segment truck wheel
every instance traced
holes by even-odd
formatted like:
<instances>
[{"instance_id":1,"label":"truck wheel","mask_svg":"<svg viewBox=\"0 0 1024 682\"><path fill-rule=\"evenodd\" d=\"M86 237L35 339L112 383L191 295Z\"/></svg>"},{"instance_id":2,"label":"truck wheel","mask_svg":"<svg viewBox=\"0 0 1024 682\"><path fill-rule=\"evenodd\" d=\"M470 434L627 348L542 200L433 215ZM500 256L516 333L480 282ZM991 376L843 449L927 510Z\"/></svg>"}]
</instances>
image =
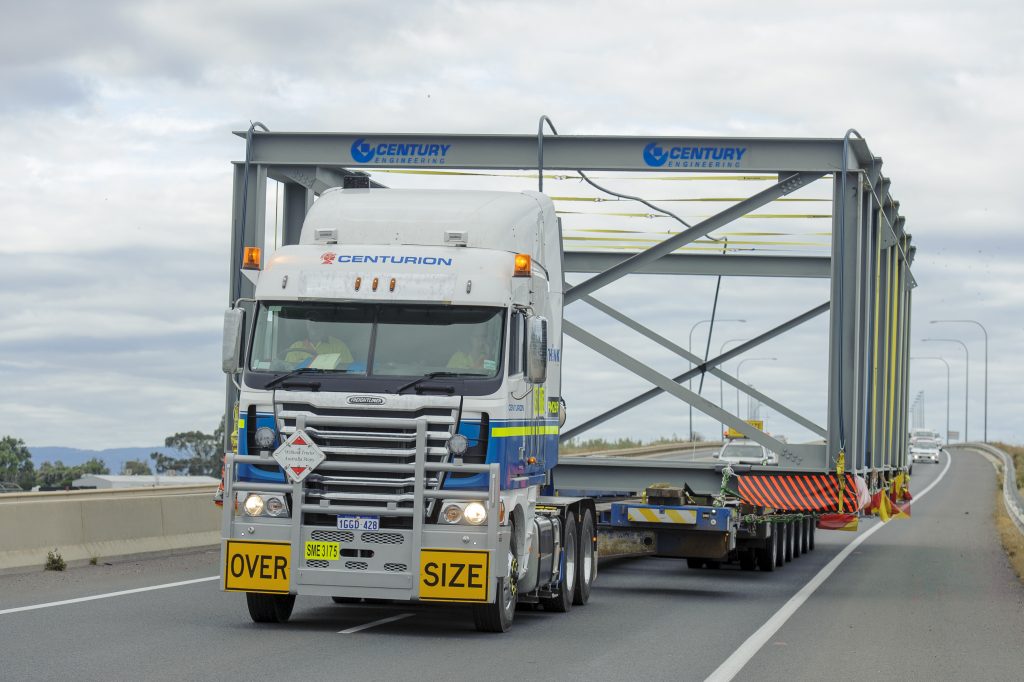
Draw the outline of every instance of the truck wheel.
<instances>
[{"instance_id":1,"label":"truck wheel","mask_svg":"<svg viewBox=\"0 0 1024 682\"><path fill-rule=\"evenodd\" d=\"M811 551L810 540L810 535L813 524L813 519L810 517L805 517L802 521L802 531L801 535L802 549L802 553L806 554Z\"/></svg>"},{"instance_id":2,"label":"truck wheel","mask_svg":"<svg viewBox=\"0 0 1024 682\"><path fill-rule=\"evenodd\" d=\"M778 550L778 543L776 535L777 531L777 527L773 527L773 535L767 539L763 548L756 550L759 569L764 572L771 572L775 570L777 562Z\"/></svg>"},{"instance_id":3,"label":"truck wheel","mask_svg":"<svg viewBox=\"0 0 1024 682\"><path fill-rule=\"evenodd\" d=\"M815 550L815 542L816 520L812 518L809 525L808 544L809 550Z\"/></svg>"},{"instance_id":4,"label":"truck wheel","mask_svg":"<svg viewBox=\"0 0 1024 682\"><path fill-rule=\"evenodd\" d=\"M703 568L704 564L704 560L696 558L686 558L687 567L690 569L699 569Z\"/></svg>"},{"instance_id":5,"label":"truck wheel","mask_svg":"<svg viewBox=\"0 0 1024 682\"><path fill-rule=\"evenodd\" d=\"M568 612L572 607L578 569L577 564L577 552L579 544L578 532L574 514L570 510L565 519L565 526L562 545L563 559L562 574L557 596L548 598L542 598L541 602L546 610L557 612Z\"/></svg>"},{"instance_id":6,"label":"truck wheel","mask_svg":"<svg viewBox=\"0 0 1024 682\"><path fill-rule=\"evenodd\" d=\"M792 555L794 559L802 555L802 537L803 535L802 520L795 520L791 522L791 533Z\"/></svg>"},{"instance_id":7,"label":"truck wheel","mask_svg":"<svg viewBox=\"0 0 1024 682\"><path fill-rule=\"evenodd\" d=\"M592 586L597 574L597 550L594 545L595 527L592 511L588 508L584 512L579 534L578 573L576 580L576 586L573 597L573 604L579 606L585 605L589 600Z\"/></svg>"},{"instance_id":8,"label":"truck wheel","mask_svg":"<svg viewBox=\"0 0 1024 682\"><path fill-rule=\"evenodd\" d=\"M742 571L751 571L755 570L757 559L754 550L749 549L739 551L739 564Z\"/></svg>"},{"instance_id":9,"label":"truck wheel","mask_svg":"<svg viewBox=\"0 0 1024 682\"><path fill-rule=\"evenodd\" d=\"M775 527L777 534L776 538L777 546L776 567L783 567L786 560L785 556L787 543L787 534L786 532L787 524L779 522L776 522Z\"/></svg>"},{"instance_id":10,"label":"truck wheel","mask_svg":"<svg viewBox=\"0 0 1024 682\"><path fill-rule=\"evenodd\" d=\"M788 563L793 560L793 539L794 531L792 522L787 522L782 524L785 529L785 539L783 547L784 561Z\"/></svg>"},{"instance_id":11,"label":"truck wheel","mask_svg":"<svg viewBox=\"0 0 1024 682\"><path fill-rule=\"evenodd\" d=\"M292 612L295 600L295 595L283 595L254 593L248 592L246 596L248 611L253 622L260 623L286 623L289 619Z\"/></svg>"},{"instance_id":12,"label":"truck wheel","mask_svg":"<svg viewBox=\"0 0 1024 682\"><path fill-rule=\"evenodd\" d=\"M515 530L512 526L511 535L511 540L508 552L508 575L498 581L493 602L486 604L478 604L473 606L473 612L474 622L477 630L483 632L505 632L510 629L515 615L517 596L517 582L518 566Z\"/></svg>"}]
</instances>

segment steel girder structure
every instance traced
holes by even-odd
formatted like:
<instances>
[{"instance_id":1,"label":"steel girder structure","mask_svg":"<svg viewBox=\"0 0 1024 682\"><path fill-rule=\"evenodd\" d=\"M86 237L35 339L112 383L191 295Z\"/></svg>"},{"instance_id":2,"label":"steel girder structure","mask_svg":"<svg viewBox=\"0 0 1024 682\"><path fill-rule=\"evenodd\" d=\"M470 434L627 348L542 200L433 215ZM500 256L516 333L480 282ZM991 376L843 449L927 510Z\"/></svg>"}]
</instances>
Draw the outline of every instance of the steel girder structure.
<instances>
[{"instance_id":1,"label":"steel girder structure","mask_svg":"<svg viewBox=\"0 0 1024 682\"><path fill-rule=\"evenodd\" d=\"M833 470L842 451L847 469L876 478L904 467L907 461L907 399L911 290L915 284L910 269L915 251L887 179L881 174L882 162L855 131L837 139L502 135L262 132L255 129L235 134L247 138L246 161L235 163L229 301L252 296L252 287L240 272L243 246L264 244L267 179L283 183L283 244L297 243L303 218L315 195L328 188L366 180L364 169L450 169L507 171L601 171L715 173L735 171L778 175L775 184L641 252L626 256L613 253L565 252L566 273L597 273L565 290L565 302L584 301L694 365L674 378L662 374L566 319L563 332L655 386L651 390L562 433L563 441L663 393L669 393L780 454L780 470L820 472ZM597 299L593 293L629 274L669 274L831 278L830 300L707 362ZM830 257L680 255L677 250L747 214L814 181L829 177L832 183L832 244ZM720 370L719 365L825 312L829 312L827 422L823 427ZM791 444L778 441L680 384L707 371L822 437L824 444ZM234 402L233 386L228 382L229 408Z\"/></svg>"}]
</instances>

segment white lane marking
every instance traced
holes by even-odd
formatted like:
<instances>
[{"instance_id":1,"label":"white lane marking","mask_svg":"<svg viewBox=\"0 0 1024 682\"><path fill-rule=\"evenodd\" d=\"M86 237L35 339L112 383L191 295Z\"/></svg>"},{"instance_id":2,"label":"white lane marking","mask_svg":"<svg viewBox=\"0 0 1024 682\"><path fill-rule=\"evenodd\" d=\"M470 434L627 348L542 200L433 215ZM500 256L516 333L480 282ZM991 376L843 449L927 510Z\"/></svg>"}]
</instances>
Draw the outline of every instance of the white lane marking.
<instances>
[{"instance_id":1,"label":"white lane marking","mask_svg":"<svg viewBox=\"0 0 1024 682\"><path fill-rule=\"evenodd\" d=\"M362 625L346 629L338 632L337 634L351 634L380 625L400 620L414 615L414 613L405 613L385 618Z\"/></svg>"},{"instance_id":2,"label":"white lane marking","mask_svg":"<svg viewBox=\"0 0 1024 682\"><path fill-rule=\"evenodd\" d=\"M855 549L877 531L886 525L880 522L857 537L824 567L801 589L754 633L724 662L706 678L706 682L730 682L750 660L777 632L803 604ZM944 478L951 465L951 456L947 453L947 463L938 477L922 491L913 497L908 506L921 499Z\"/></svg>"},{"instance_id":3,"label":"white lane marking","mask_svg":"<svg viewBox=\"0 0 1024 682\"><path fill-rule=\"evenodd\" d=\"M189 585L216 580L220 579L220 575L153 586L89 596L20 607L0 610L1 615L47 608L96 600L176 587Z\"/></svg>"}]
</instances>

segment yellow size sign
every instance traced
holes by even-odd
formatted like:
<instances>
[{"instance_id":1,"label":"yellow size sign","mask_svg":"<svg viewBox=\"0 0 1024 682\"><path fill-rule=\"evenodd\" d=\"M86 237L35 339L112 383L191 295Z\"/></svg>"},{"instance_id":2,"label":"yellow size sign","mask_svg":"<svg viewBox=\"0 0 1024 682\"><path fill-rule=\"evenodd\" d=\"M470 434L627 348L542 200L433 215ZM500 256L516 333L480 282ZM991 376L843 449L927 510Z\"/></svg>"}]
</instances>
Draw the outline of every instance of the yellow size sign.
<instances>
[{"instance_id":1,"label":"yellow size sign","mask_svg":"<svg viewBox=\"0 0 1024 682\"><path fill-rule=\"evenodd\" d=\"M226 544L224 574L224 590L274 593L289 593L289 565L290 547L289 543L228 540Z\"/></svg>"},{"instance_id":2,"label":"yellow size sign","mask_svg":"<svg viewBox=\"0 0 1024 682\"><path fill-rule=\"evenodd\" d=\"M420 559L420 598L426 600L488 603L489 569L489 552L439 549L422 549Z\"/></svg>"}]
</instances>

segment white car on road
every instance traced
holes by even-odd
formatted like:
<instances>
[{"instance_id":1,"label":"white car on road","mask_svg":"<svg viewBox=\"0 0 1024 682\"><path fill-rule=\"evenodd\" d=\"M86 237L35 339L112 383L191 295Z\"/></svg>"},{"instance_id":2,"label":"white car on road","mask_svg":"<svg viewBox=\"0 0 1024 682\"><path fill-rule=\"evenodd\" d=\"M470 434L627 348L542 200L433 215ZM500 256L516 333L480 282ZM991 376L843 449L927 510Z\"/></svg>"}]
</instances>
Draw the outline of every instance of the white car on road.
<instances>
[{"instance_id":1,"label":"white car on road","mask_svg":"<svg viewBox=\"0 0 1024 682\"><path fill-rule=\"evenodd\" d=\"M778 465L778 455L756 442L745 440L732 440L726 443L715 457L721 461L738 464Z\"/></svg>"}]
</instances>

